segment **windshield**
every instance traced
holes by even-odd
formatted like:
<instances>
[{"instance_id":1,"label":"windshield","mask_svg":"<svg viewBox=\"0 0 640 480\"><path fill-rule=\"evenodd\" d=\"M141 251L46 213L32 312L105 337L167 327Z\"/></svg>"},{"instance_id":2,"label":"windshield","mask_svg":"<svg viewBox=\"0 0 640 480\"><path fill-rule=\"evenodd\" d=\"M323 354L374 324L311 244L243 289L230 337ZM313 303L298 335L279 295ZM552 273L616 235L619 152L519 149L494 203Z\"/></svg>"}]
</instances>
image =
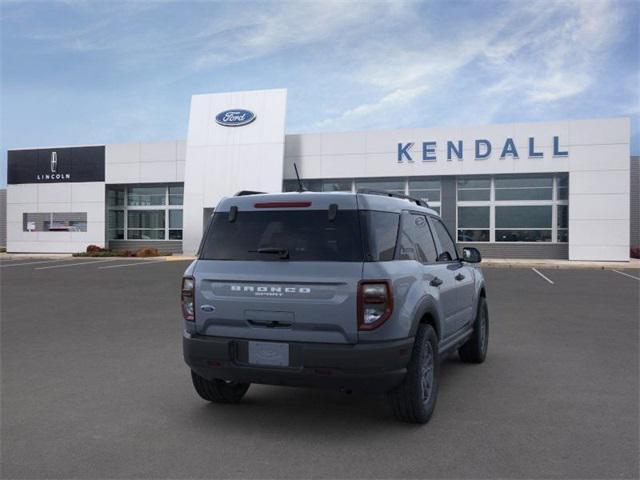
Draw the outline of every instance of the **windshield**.
<instances>
[{"instance_id":1,"label":"windshield","mask_svg":"<svg viewBox=\"0 0 640 480\"><path fill-rule=\"evenodd\" d=\"M234 221L229 221L229 214L225 212L215 213L202 247L201 260L253 260L276 261L363 261L363 251L358 214L356 210L339 210L334 220L330 222L328 210L284 210L282 211L256 211L238 212Z\"/></svg>"}]
</instances>

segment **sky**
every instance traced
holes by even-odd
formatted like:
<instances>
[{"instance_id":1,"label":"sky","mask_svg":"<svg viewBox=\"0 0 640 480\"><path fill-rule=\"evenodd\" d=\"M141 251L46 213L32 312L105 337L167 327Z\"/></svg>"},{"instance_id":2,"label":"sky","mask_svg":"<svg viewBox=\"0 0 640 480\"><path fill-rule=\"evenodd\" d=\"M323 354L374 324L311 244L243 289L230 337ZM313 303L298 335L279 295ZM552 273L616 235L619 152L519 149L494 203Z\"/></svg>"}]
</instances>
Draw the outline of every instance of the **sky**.
<instances>
[{"instance_id":1,"label":"sky","mask_svg":"<svg viewBox=\"0 0 640 480\"><path fill-rule=\"evenodd\" d=\"M632 119L631 153L640 155L640 0L490 1L320 1L102 1L94 0L36 1L0 0L0 186L6 185L6 151L11 148L186 139L191 94L286 87L288 91L287 133L323 132L447 126L626 116Z\"/></svg>"}]
</instances>

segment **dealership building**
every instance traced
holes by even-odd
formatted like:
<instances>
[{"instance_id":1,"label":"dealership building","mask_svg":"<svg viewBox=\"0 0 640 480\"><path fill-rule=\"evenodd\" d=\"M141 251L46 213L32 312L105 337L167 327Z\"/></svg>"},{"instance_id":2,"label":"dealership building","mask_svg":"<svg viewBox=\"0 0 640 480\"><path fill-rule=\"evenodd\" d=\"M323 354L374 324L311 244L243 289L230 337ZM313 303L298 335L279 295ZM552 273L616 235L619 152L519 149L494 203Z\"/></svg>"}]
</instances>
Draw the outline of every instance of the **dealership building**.
<instances>
[{"instance_id":1,"label":"dealership building","mask_svg":"<svg viewBox=\"0 0 640 480\"><path fill-rule=\"evenodd\" d=\"M285 134L286 89L196 95L192 97L187 139L158 142L15 149L8 152L8 183L6 195L6 244L8 252L78 252L93 244L114 249L132 250L151 245L165 252L195 253L208 220L219 199L243 190L274 192L296 190L294 164L308 190L329 191L356 191L361 188L394 191L429 201L461 245L476 245L486 257L533 258L608 261L628 261L630 245L640 243L638 157L630 157L630 119L618 118L338 133Z\"/></svg>"}]
</instances>

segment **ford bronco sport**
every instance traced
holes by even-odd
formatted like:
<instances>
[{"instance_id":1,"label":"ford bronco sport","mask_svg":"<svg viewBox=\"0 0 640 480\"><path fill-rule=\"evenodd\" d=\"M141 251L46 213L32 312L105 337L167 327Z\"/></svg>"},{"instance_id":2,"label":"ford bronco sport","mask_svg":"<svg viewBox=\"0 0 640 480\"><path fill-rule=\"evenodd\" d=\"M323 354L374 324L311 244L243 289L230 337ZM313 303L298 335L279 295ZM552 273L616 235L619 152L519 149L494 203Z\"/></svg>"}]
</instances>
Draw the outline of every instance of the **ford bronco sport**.
<instances>
[{"instance_id":1,"label":"ford bronco sport","mask_svg":"<svg viewBox=\"0 0 640 480\"><path fill-rule=\"evenodd\" d=\"M201 244L197 259L187 268L182 283L181 301L184 320L183 349L196 392L205 400L221 403L238 403L252 383L276 385L329 387L338 389L386 392L396 418L407 422L426 423L432 415L437 398L440 360L456 349L464 362L483 363L487 350L489 326L484 280L481 271L470 264L480 262L480 254L475 248L465 248L459 258L456 245L437 213L420 200L386 192L360 191L356 193L315 193L247 194L223 199L215 210Z\"/></svg>"}]
</instances>

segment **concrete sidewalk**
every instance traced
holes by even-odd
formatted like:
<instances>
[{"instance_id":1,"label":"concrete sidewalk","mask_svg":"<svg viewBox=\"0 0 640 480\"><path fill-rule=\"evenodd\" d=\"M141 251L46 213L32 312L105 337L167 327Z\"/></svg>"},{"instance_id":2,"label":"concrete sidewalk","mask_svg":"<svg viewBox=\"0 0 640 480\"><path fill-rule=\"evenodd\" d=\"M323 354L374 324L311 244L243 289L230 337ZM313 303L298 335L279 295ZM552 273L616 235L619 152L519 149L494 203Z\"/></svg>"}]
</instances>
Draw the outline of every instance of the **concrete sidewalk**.
<instances>
[{"instance_id":1,"label":"concrete sidewalk","mask_svg":"<svg viewBox=\"0 0 640 480\"><path fill-rule=\"evenodd\" d=\"M510 268L532 268L530 267L549 269L640 269L640 259L632 259L628 262L607 262L585 261L560 260L546 259L501 259L483 258L480 266L485 267Z\"/></svg>"},{"instance_id":2,"label":"concrete sidewalk","mask_svg":"<svg viewBox=\"0 0 640 480\"><path fill-rule=\"evenodd\" d=\"M606 262L559 260L547 259L504 259L484 258L480 265L489 268L532 268L530 267L549 269L640 269L640 259L632 259L628 262ZM72 258L71 254L36 254L26 253L22 254L0 253L0 260L4 259L9 260L42 259L59 259ZM195 259L195 256L178 254L174 255L161 257L154 257L158 259L162 258L167 261L190 261ZM138 259L147 259L151 257L108 257L113 259L124 258L135 260ZM94 258L92 257L82 257L85 258Z\"/></svg>"}]
</instances>

